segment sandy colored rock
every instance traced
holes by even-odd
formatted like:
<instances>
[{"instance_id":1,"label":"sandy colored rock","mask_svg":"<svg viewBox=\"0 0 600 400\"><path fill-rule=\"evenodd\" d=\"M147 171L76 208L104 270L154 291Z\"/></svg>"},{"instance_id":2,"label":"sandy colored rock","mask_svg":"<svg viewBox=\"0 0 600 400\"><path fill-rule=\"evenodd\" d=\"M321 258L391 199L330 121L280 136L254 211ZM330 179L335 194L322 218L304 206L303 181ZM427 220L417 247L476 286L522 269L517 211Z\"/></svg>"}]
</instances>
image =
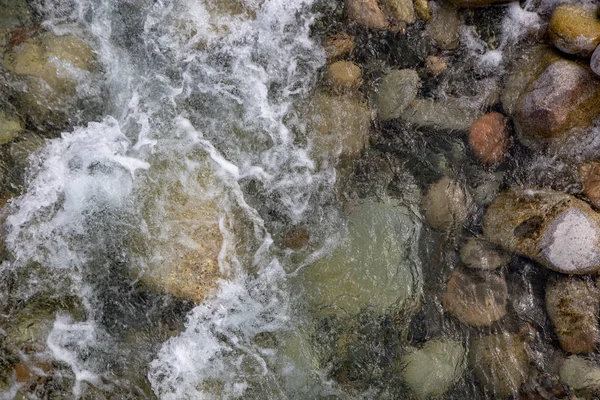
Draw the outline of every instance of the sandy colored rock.
<instances>
[{"instance_id":1,"label":"sandy colored rock","mask_svg":"<svg viewBox=\"0 0 600 400\"><path fill-rule=\"evenodd\" d=\"M488 270L493 270L501 268L509 264L511 260L511 256L488 242L479 238L474 237L470 237L461 249L460 253L461 261L468 267L473 269Z\"/></svg>"},{"instance_id":2,"label":"sandy colored rock","mask_svg":"<svg viewBox=\"0 0 600 400\"><path fill-rule=\"evenodd\" d=\"M548 284L546 288L546 309L562 348L567 352L578 354L591 352L595 350L600 339L600 333L598 322L600 307L600 291L590 279L582 279L575 277L560 277Z\"/></svg>"},{"instance_id":3,"label":"sandy colored rock","mask_svg":"<svg viewBox=\"0 0 600 400\"><path fill-rule=\"evenodd\" d=\"M454 229L461 226L468 216L471 202L469 194L463 186L458 182L447 177L443 177L429 188L422 201L422 209L426 220L429 225L435 229L446 231Z\"/></svg>"},{"instance_id":4,"label":"sandy colored rock","mask_svg":"<svg viewBox=\"0 0 600 400\"><path fill-rule=\"evenodd\" d=\"M589 127L597 116L597 106L600 100L600 82L587 70L574 62L563 60L559 60L551 63L544 71L527 89L520 97L515 112L515 126L523 137L542 141L562 139L570 134L574 128Z\"/></svg>"},{"instance_id":5,"label":"sandy colored rock","mask_svg":"<svg viewBox=\"0 0 600 400\"><path fill-rule=\"evenodd\" d=\"M425 34L428 39L432 41L435 46L444 50L452 50L458 48L460 39L460 29L462 25L456 8L446 1L434 3L432 17L428 22L426 27Z\"/></svg>"},{"instance_id":6,"label":"sandy colored rock","mask_svg":"<svg viewBox=\"0 0 600 400\"><path fill-rule=\"evenodd\" d=\"M477 158L485 164L493 164L499 162L506 156L510 142L509 132L506 117L496 112L490 112L478 119L471 127L469 133L468 142L471 149Z\"/></svg>"},{"instance_id":7,"label":"sandy colored rock","mask_svg":"<svg viewBox=\"0 0 600 400\"><path fill-rule=\"evenodd\" d=\"M18 133L24 129L23 125L18 116L8 113L4 111L0 110L0 145L7 143L11 141L17 137Z\"/></svg>"},{"instance_id":8,"label":"sandy colored rock","mask_svg":"<svg viewBox=\"0 0 600 400\"><path fill-rule=\"evenodd\" d=\"M585 202L567 194L545 189L514 189L500 194L488 208L483 221L484 235L487 240L500 246L508 251L528 257L551 269L568 274L584 274L596 272L600 267L600 216Z\"/></svg>"},{"instance_id":9,"label":"sandy colored rock","mask_svg":"<svg viewBox=\"0 0 600 400\"><path fill-rule=\"evenodd\" d=\"M448 65L444 58L436 56L428 56L426 60L426 67L429 73L436 76L442 73L448 69Z\"/></svg>"},{"instance_id":10,"label":"sandy colored rock","mask_svg":"<svg viewBox=\"0 0 600 400\"><path fill-rule=\"evenodd\" d=\"M549 35L552 42L558 49L568 54L578 55L584 57L589 57L595 49L600 43L600 19L597 18L595 7L591 7L575 4L560 4L554 10L549 23Z\"/></svg>"},{"instance_id":11,"label":"sandy colored rock","mask_svg":"<svg viewBox=\"0 0 600 400\"><path fill-rule=\"evenodd\" d=\"M354 63L349 61L337 61L327 66L326 77L327 81L334 91L341 93L350 91L359 87L362 82L362 72L360 67Z\"/></svg>"},{"instance_id":12,"label":"sandy colored rock","mask_svg":"<svg viewBox=\"0 0 600 400\"><path fill-rule=\"evenodd\" d=\"M407 24L411 24L415 22L415 12L412 0L382 0L382 4L383 4L387 7L391 14L397 21L406 23Z\"/></svg>"},{"instance_id":13,"label":"sandy colored rock","mask_svg":"<svg viewBox=\"0 0 600 400\"><path fill-rule=\"evenodd\" d=\"M354 37L344 33L338 33L328 38L327 40L325 49L327 54L328 61L334 60L350 53L354 50L355 46L355 42Z\"/></svg>"},{"instance_id":14,"label":"sandy colored rock","mask_svg":"<svg viewBox=\"0 0 600 400\"><path fill-rule=\"evenodd\" d=\"M569 357L561 364L559 372L561 380L575 390L596 390L600 389L600 365L596 362L574 355Z\"/></svg>"},{"instance_id":15,"label":"sandy colored rock","mask_svg":"<svg viewBox=\"0 0 600 400\"><path fill-rule=\"evenodd\" d=\"M380 120L391 120L400 117L409 104L417 95L420 84L420 80L417 72L412 69L403 69L401 70L393 70L386 74L379 85L377 99L378 112Z\"/></svg>"},{"instance_id":16,"label":"sandy colored rock","mask_svg":"<svg viewBox=\"0 0 600 400\"><path fill-rule=\"evenodd\" d=\"M491 274L484 276L479 276L462 269L456 269L452 274L447 284L447 288L442 300L444 310L448 312L453 316L463 323L472 326L489 326L504 317L507 313L506 307L508 295L506 281L502 276Z\"/></svg>"},{"instance_id":17,"label":"sandy colored rock","mask_svg":"<svg viewBox=\"0 0 600 400\"><path fill-rule=\"evenodd\" d=\"M422 20L426 22L430 20L431 18L431 12L429 6L429 0L415 0L414 3L414 9L417 16Z\"/></svg>"},{"instance_id":18,"label":"sandy colored rock","mask_svg":"<svg viewBox=\"0 0 600 400\"><path fill-rule=\"evenodd\" d=\"M579 178L583 186L583 193L594 207L600 208L600 162L589 162L591 163L586 163L580 166L578 170Z\"/></svg>"},{"instance_id":19,"label":"sandy colored rock","mask_svg":"<svg viewBox=\"0 0 600 400\"><path fill-rule=\"evenodd\" d=\"M410 351L402 357L401 362L403 366L403 380L410 388L414 396L418 399L426 399L434 396L441 396L454 384L459 380L467 368L466 351L461 343L450 339L441 338L437 338L426 342L421 349L414 349Z\"/></svg>"},{"instance_id":20,"label":"sandy colored rock","mask_svg":"<svg viewBox=\"0 0 600 400\"><path fill-rule=\"evenodd\" d=\"M360 96L352 94L344 95L333 95L321 92L317 92L309 101L304 114L307 121L307 125L313 141L313 155L318 159L327 159L331 160L336 158L353 159L358 156L367 143L371 122L371 111Z\"/></svg>"},{"instance_id":21,"label":"sandy colored rock","mask_svg":"<svg viewBox=\"0 0 600 400\"><path fill-rule=\"evenodd\" d=\"M345 8L348 18L365 27L376 30L382 30L388 28L389 24L386 16L379 4L377 0L345 0Z\"/></svg>"},{"instance_id":22,"label":"sandy colored rock","mask_svg":"<svg viewBox=\"0 0 600 400\"><path fill-rule=\"evenodd\" d=\"M503 398L518 393L519 389L528 376L530 370L527 346L516 334L501 334L485 336L473 341L470 348L469 357L469 366L483 386L490 394L492 398Z\"/></svg>"}]
</instances>

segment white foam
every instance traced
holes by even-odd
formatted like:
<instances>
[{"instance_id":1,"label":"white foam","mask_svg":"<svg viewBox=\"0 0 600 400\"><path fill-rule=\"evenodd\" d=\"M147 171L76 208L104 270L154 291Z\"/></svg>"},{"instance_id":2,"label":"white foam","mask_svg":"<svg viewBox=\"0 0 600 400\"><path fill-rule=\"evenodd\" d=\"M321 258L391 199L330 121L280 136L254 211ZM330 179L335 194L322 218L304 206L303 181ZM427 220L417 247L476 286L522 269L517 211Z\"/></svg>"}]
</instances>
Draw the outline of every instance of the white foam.
<instances>
[{"instance_id":1,"label":"white foam","mask_svg":"<svg viewBox=\"0 0 600 400\"><path fill-rule=\"evenodd\" d=\"M600 264L600 226L588 215L579 209L571 208L558 215L548 227L544 233L541 243L541 248L544 258L560 271L570 273L575 272L584 273L596 269Z\"/></svg>"}]
</instances>

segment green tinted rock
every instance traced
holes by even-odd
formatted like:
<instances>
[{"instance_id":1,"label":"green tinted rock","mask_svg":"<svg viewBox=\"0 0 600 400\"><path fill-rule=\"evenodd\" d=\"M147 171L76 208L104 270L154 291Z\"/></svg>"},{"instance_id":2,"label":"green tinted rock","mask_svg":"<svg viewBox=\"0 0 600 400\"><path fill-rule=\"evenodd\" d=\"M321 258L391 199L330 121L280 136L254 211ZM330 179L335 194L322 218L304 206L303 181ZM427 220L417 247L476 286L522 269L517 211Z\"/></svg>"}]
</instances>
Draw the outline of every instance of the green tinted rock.
<instances>
[{"instance_id":1,"label":"green tinted rock","mask_svg":"<svg viewBox=\"0 0 600 400\"><path fill-rule=\"evenodd\" d=\"M7 143L11 141L17 137L18 133L22 131L23 127L20 119L16 116L0 110L0 145Z\"/></svg>"},{"instance_id":2,"label":"green tinted rock","mask_svg":"<svg viewBox=\"0 0 600 400\"><path fill-rule=\"evenodd\" d=\"M416 71L411 69L391 70L383 79L379 87L377 101L379 116L380 120L391 120L400 117L410 102L414 100L417 95L420 83L419 77Z\"/></svg>"}]
</instances>

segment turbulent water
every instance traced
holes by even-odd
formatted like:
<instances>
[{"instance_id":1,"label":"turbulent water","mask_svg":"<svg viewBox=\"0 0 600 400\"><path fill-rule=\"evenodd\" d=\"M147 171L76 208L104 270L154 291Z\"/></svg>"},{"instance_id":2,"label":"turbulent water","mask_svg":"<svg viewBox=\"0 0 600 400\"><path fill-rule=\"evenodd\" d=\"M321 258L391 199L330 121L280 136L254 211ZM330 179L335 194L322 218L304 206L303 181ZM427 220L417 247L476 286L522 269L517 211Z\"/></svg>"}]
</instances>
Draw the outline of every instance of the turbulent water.
<instances>
[{"instance_id":1,"label":"turbulent water","mask_svg":"<svg viewBox=\"0 0 600 400\"><path fill-rule=\"evenodd\" d=\"M311 136L297 139L302 127L288 119L293 107L313 89L318 68L324 63L323 50L311 40L309 29L315 17L311 12L311 0L248 0L233 2L191 0L141 1L76 1L70 2L44 2L39 5L45 16L44 27L60 34L83 29L99 56L105 81L106 114L100 122L91 122L49 142L31 161L27 191L8 208L6 246L13 257L2 265L3 273L18 276L19 288L12 295L25 300L43 295L50 298L72 296L83 305L77 315L57 315L47 341L49 353L37 356L62 362L65 382L75 396L114 392L114 396L157 397L168 399L199 398L292 398L307 390L308 397L337 391L318 369L297 365L283 352L257 343L256 337L277 333L280 343L302 341L285 277L297 267L289 263L289 254L276 249L272 237L283 228L306 220L320 221L320 235L328 237L338 212L323 208L336 176L332 166L317 165L310 157ZM197 246L192 233L203 226L202 218L217 218L222 239L218 268L225 281L197 308L142 291L139 282L150 267L169 263L178 253ZM217 214L197 214L198 222L172 210L180 197L193 213L196 202L213 204ZM183 314L188 310L185 325L168 315ZM276 217L263 213L267 206Z\"/></svg>"}]
</instances>

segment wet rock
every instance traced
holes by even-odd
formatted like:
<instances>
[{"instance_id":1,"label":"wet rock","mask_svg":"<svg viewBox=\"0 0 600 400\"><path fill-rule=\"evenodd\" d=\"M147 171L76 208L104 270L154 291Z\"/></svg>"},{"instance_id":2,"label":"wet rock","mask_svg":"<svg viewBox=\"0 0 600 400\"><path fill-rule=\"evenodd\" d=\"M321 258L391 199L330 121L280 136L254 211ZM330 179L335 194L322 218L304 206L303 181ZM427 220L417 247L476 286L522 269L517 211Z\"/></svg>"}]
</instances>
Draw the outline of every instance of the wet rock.
<instances>
[{"instance_id":1,"label":"wet rock","mask_svg":"<svg viewBox=\"0 0 600 400\"><path fill-rule=\"evenodd\" d=\"M25 114L37 124L43 126L63 127L69 118L69 113L75 109L78 95L78 85L89 78L89 73L97 69L95 54L91 47L83 40L73 35L61 36L57 37L50 33L44 33L31 38L7 51L4 57L4 64L7 70L16 75L18 83L12 86L19 87L17 94L19 106Z\"/></svg>"},{"instance_id":2,"label":"wet rock","mask_svg":"<svg viewBox=\"0 0 600 400\"><path fill-rule=\"evenodd\" d=\"M421 349L415 349L402 356L401 363L404 367L403 374L403 379L410 388L415 397L419 399L425 399L434 396L440 396L443 394L460 379L467 367L466 351L460 342L449 339L441 338L429 340Z\"/></svg>"},{"instance_id":3,"label":"wet rock","mask_svg":"<svg viewBox=\"0 0 600 400\"><path fill-rule=\"evenodd\" d=\"M572 277L561 277L549 283L546 289L546 307L548 315L553 325L561 346L565 351L578 354L591 352L595 350L600 338L600 331L598 325L598 319L600 307L600 291L591 280Z\"/></svg>"},{"instance_id":4,"label":"wet rock","mask_svg":"<svg viewBox=\"0 0 600 400\"><path fill-rule=\"evenodd\" d=\"M570 195L546 189L513 189L499 195L488 208L483 221L485 239L502 247L508 251L528 257L551 269L568 274L581 274L592 273L600 269L600 251L598 247L600 239L600 216L592 210L588 204Z\"/></svg>"},{"instance_id":5,"label":"wet rock","mask_svg":"<svg viewBox=\"0 0 600 400\"><path fill-rule=\"evenodd\" d=\"M399 117L409 104L417 95L420 83L419 77L416 71L412 69L391 70L383 79L379 87L377 101L379 116L380 120L391 120Z\"/></svg>"},{"instance_id":6,"label":"wet rock","mask_svg":"<svg viewBox=\"0 0 600 400\"><path fill-rule=\"evenodd\" d=\"M309 302L320 315L355 316L363 309L369 309L371 313L379 314L393 310L405 309L413 305L420 290L421 280L421 267L417 253L421 224L414 216L414 206L401 204L398 200L390 200L384 203L369 199L359 204L349 217L347 236L331 254L302 269L299 286L303 287Z\"/></svg>"},{"instance_id":7,"label":"wet rock","mask_svg":"<svg viewBox=\"0 0 600 400\"><path fill-rule=\"evenodd\" d=\"M13 140L17 137L18 133L23 130L23 126L20 120L17 115L10 114L4 111L0 110L0 145L7 143Z\"/></svg>"},{"instance_id":8,"label":"wet rock","mask_svg":"<svg viewBox=\"0 0 600 400\"><path fill-rule=\"evenodd\" d=\"M592 70L596 75L600 76L600 46L598 46L594 51L592 54L590 62L590 67Z\"/></svg>"},{"instance_id":9,"label":"wet rock","mask_svg":"<svg viewBox=\"0 0 600 400\"><path fill-rule=\"evenodd\" d=\"M597 116L596 104L600 101L600 83L584 68L573 62L562 60L551 63L520 97L515 112L515 126L523 138L544 141L561 139L572 133L574 128L589 127Z\"/></svg>"},{"instance_id":10,"label":"wet rock","mask_svg":"<svg viewBox=\"0 0 600 400\"><path fill-rule=\"evenodd\" d=\"M560 367L560 379L569 386L578 391L596 390L600 389L600 365L596 362L574 355L566 358Z\"/></svg>"},{"instance_id":11,"label":"wet rock","mask_svg":"<svg viewBox=\"0 0 600 400\"><path fill-rule=\"evenodd\" d=\"M307 107L306 116L308 128L313 137L313 154L319 159L331 159L339 158L354 159L366 145L371 123L371 112L362 99L356 95L347 95L339 96L318 92L310 99Z\"/></svg>"},{"instance_id":12,"label":"wet rock","mask_svg":"<svg viewBox=\"0 0 600 400\"><path fill-rule=\"evenodd\" d=\"M436 101L428 99L414 99L399 116L404 121L417 126L434 128L452 131L468 131L472 125L481 114L477 109L463 106L456 102L449 101Z\"/></svg>"},{"instance_id":13,"label":"wet rock","mask_svg":"<svg viewBox=\"0 0 600 400\"><path fill-rule=\"evenodd\" d=\"M503 398L517 393L529 374L529 358L527 352L527 345L521 341L517 335L509 334L496 334L482 337L473 341L470 348L469 357L469 367L473 369L474 373L485 389L495 398Z\"/></svg>"},{"instance_id":14,"label":"wet rock","mask_svg":"<svg viewBox=\"0 0 600 400\"><path fill-rule=\"evenodd\" d=\"M3 11L0 15L0 54L4 53L6 49L17 44L28 37L33 30L33 15L26 2L15 0L5 0L0 2Z\"/></svg>"},{"instance_id":15,"label":"wet rock","mask_svg":"<svg viewBox=\"0 0 600 400\"><path fill-rule=\"evenodd\" d=\"M382 0L383 4L389 9L391 14L397 21L406 23L407 24L411 24L415 22L415 12L412 0Z\"/></svg>"},{"instance_id":16,"label":"wet rock","mask_svg":"<svg viewBox=\"0 0 600 400\"><path fill-rule=\"evenodd\" d=\"M295 226L291 228L284 232L283 237L283 246L290 249L297 250L302 248L308 244L310 237L310 233L308 229L304 226L299 226Z\"/></svg>"},{"instance_id":17,"label":"wet rock","mask_svg":"<svg viewBox=\"0 0 600 400\"><path fill-rule=\"evenodd\" d=\"M433 11L433 15L431 19L427 24L425 33L427 38L437 47L444 50L452 50L458 48L460 39L460 29L462 24L458 16L457 9L447 2L444 1L436 3L431 7Z\"/></svg>"},{"instance_id":18,"label":"wet rock","mask_svg":"<svg viewBox=\"0 0 600 400\"><path fill-rule=\"evenodd\" d=\"M337 61L327 66L326 79L335 92L343 93L350 91L359 87L362 82L362 72L360 67L354 63L349 61Z\"/></svg>"},{"instance_id":19,"label":"wet rock","mask_svg":"<svg viewBox=\"0 0 600 400\"><path fill-rule=\"evenodd\" d=\"M369 29L379 30L386 29L389 25L386 15L381 8L376 0L345 0L345 8L348 18Z\"/></svg>"},{"instance_id":20,"label":"wet rock","mask_svg":"<svg viewBox=\"0 0 600 400\"><path fill-rule=\"evenodd\" d=\"M327 39L325 50L326 50L328 61L334 60L350 53L354 50L355 46L355 41L353 37L344 33L339 33Z\"/></svg>"},{"instance_id":21,"label":"wet rock","mask_svg":"<svg viewBox=\"0 0 600 400\"><path fill-rule=\"evenodd\" d=\"M471 200L469 195L465 188L458 182L447 177L443 177L429 188L422 202L422 209L426 220L429 225L435 229L447 231L460 227L468 217Z\"/></svg>"},{"instance_id":22,"label":"wet rock","mask_svg":"<svg viewBox=\"0 0 600 400\"><path fill-rule=\"evenodd\" d=\"M452 0L452 2L456 5L460 7L482 7L491 5L507 3L511 1L512 0Z\"/></svg>"},{"instance_id":23,"label":"wet rock","mask_svg":"<svg viewBox=\"0 0 600 400\"><path fill-rule=\"evenodd\" d=\"M436 76L442 73L447 70L448 66L447 62L443 58L436 56L428 56L426 60L426 67L429 73Z\"/></svg>"},{"instance_id":24,"label":"wet rock","mask_svg":"<svg viewBox=\"0 0 600 400\"><path fill-rule=\"evenodd\" d=\"M568 54L578 55L584 57L589 57L595 49L600 43L600 21L596 15L597 6L589 6L574 4L560 4L554 10L549 23L549 35L552 42L558 49Z\"/></svg>"},{"instance_id":25,"label":"wet rock","mask_svg":"<svg viewBox=\"0 0 600 400\"><path fill-rule=\"evenodd\" d=\"M468 267L473 269L490 270L498 269L508 265L511 260L511 256L503 251L497 248L488 242L482 239L474 237L470 237L461 249L460 253L461 261Z\"/></svg>"},{"instance_id":26,"label":"wet rock","mask_svg":"<svg viewBox=\"0 0 600 400\"><path fill-rule=\"evenodd\" d=\"M414 5L414 9L417 16L422 20L426 22L430 20L431 16L431 12L429 8L429 0L415 0Z\"/></svg>"},{"instance_id":27,"label":"wet rock","mask_svg":"<svg viewBox=\"0 0 600 400\"><path fill-rule=\"evenodd\" d=\"M510 142L507 120L504 116L496 112L491 112L478 119L471 127L468 139L469 145L477 158L485 164L493 164L502 160L506 155Z\"/></svg>"},{"instance_id":28,"label":"wet rock","mask_svg":"<svg viewBox=\"0 0 600 400\"><path fill-rule=\"evenodd\" d=\"M448 312L460 321L465 324L473 326L488 326L504 317L508 313L506 308L508 295L506 281L502 276L493 274L479 276L462 269L456 269L452 274L448 282L446 291L443 296L443 302L444 310Z\"/></svg>"},{"instance_id":29,"label":"wet rock","mask_svg":"<svg viewBox=\"0 0 600 400\"><path fill-rule=\"evenodd\" d=\"M579 178L583 186L583 193L594 207L600 208L600 163L596 162L589 162L581 165L578 170Z\"/></svg>"}]
</instances>

